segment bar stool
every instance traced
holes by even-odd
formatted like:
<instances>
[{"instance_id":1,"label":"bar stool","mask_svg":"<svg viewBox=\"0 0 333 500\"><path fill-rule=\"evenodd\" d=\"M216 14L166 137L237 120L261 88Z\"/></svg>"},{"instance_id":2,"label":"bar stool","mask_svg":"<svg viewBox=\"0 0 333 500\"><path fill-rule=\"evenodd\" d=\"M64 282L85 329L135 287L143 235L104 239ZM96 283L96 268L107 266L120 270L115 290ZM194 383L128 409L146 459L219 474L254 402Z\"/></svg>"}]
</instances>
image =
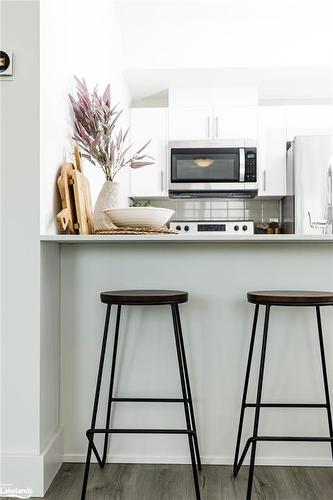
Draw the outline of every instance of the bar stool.
<instances>
[{"instance_id":1,"label":"bar stool","mask_svg":"<svg viewBox=\"0 0 333 500\"><path fill-rule=\"evenodd\" d=\"M105 465L108 449L109 435L115 433L119 434L126 433L132 434L136 433L145 434L168 434L187 435L188 439L196 497L196 499L200 500L200 493L197 469L201 470L201 464L193 405L180 317L178 304L188 302L188 293L181 291L157 290L123 290L103 292L100 296L101 301L107 305L105 324L96 387L91 425L86 434L88 439L88 448L82 489L81 500L85 499L92 451L102 469ZM135 398L114 397L113 393L121 312L122 306L135 306L138 305L143 306L166 305L171 306L174 333L182 394L182 398L149 398L145 397ZM135 402L182 403L184 406L186 429L150 429L140 428L120 429L110 428L111 408L113 402ZM96 422L106 348L111 310L111 305L116 305L117 309L115 333L113 343L113 348L106 420L105 428L97 429ZM94 443L94 434L104 434L104 441L103 454L100 455Z\"/></svg>"},{"instance_id":2,"label":"bar stool","mask_svg":"<svg viewBox=\"0 0 333 500\"><path fill-rule=\"evenodd\" d=\"M248 302L255 304L254 318L247 365L240 416L233 470L234 477L236 477L242 465L251 444L251 453L247 492L247 500L251 499L256 451L257 443L262 441L327 442L331 443L331 450L333 458L333 435L332 418L323 338L320 306L333 306L333 293L313 291L259 291L247 293ZM261 403L267 341L270 312L271 306L296 306L301 307L310 306L315 307L319 338L319 342L324 386L325 404L307 404ZM319 408L326 409L328 419L329 437L303 437L281 436L262 436L258 435L260 408L276 408ZM247 403L247 394L255 339L258 315L260 305L265 306L265 314L258 383L257 390L256 403ZM245 408L255 408L253 434L247 441L244 450L239 459L239 455Z\"/></svg>"}]
</instances>

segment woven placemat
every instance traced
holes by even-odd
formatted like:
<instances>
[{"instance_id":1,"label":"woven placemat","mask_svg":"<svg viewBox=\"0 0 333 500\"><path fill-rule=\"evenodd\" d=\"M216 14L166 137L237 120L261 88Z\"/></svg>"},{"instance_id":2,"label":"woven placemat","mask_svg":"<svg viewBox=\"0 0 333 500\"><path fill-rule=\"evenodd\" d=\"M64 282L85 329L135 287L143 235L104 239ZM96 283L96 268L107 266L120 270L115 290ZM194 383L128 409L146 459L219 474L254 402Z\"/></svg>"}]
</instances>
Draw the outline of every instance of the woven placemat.
<instances>
[{"instance_id":1,"label":"woven placemat","mask_svg":"<svg viewBox=\"0 0 333 500\"><path fill-rule=\"evenodd\" d=\"M137 228L124 227L122 228L96 229L94 234L107 235L146 235L175 234L180 233L176 230L165 228L167 227L157 229Z\"/></svg>"}]
</instances>

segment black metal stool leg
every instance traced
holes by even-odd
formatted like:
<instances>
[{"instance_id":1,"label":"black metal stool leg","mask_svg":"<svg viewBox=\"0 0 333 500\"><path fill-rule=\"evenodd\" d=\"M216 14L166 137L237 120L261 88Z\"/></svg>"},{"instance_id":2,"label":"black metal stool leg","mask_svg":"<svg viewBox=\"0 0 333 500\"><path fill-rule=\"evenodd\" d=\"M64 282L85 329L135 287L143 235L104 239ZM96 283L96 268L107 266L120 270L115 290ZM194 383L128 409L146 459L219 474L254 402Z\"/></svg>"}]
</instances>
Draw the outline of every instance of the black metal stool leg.
<instances>
[{"instance_id":1,"label":"black metal stool leg","mask_svg":"<svg viewBox=\"0 0 333 500\"><path fill-rule=\"evenodd\" d=\"M330 398L329 392L328 379L327 373L325 352L324 345L322 329L322 324L321 320L320 307L316 305L316 312L318 329L320 350L322 367L325 394L327 414L328 418L328 424L330 437L333 438L333 431L332 418ZM332 459L333 457L333 443L331 440L331 447Z\"/></svg>"},{"instance_id":2,"label":"black metal stool leg","mask_svg":"<svg viewBox=\"0 0 333 500\"><path fill-rule=\"evenodd\" d=\"M186 356L184 343L181 324L179 309L178 304L176 304L175 307L177 319L178 327L178 332L180 344L183 366L186 388L187 392L187 396L190 412L191 421L192 425L192 429L194 432L193 438L198 468L200 471L202 467L201 462L199 448L195 418L192 397L190 385L190 381L188 372Z\"/></svg>"},{"instance_id":3,"label":"black metal stool leg","mask_svg":"<svg viewBox=\"0 0 333 500\"><path fill-rule=\"evenodd\" d=\"M180 376L183 399L184 399L184 407L187 430L192 431L188 404L186 400L187 399L185 379L183 371L181 349L180 345L178 324L176 307L173 303L171 306L173 320L175 339L177 354ZM193 443L192 434L188 434L189 445L192 467L194 482L196 497L197 500L201 500L197 468L195 458L195 453Z\"/></svg>"},{"instance_id":4,"label":"black metal stool leg","mask_svg":"<svg viewBox=\"0 0 333 500\"><path fill-rule=\"evenodd\" d=\"M117 310L116 326L115 331L113 350L112 359L110 380L108 401L106 423L106 429L109 429L110 423L111 411L113 392L115 373L118 343L119 334L119 330L121 311L121 305L118 305ZM105 435L104 444L103 455L101 463L101 468L103 468L105 464L107 456L108 450L109 435L107 432Z\"/></svg>"},{"instance_id":5,"label":"black metal stool leg","mask_svg":"<svg viewBox=\"0 0 333 500\"><path fill-rule=\"evenodd\" d=\"M94 401L93 411L91 425L91 429L95 429L96 420L99 400L100 392L103 370L107 341L111 307L108 303L105 321L104 331L101 351L100 360L97 379L96 389ZM81 495L81 500L85 500L90 465L91 455L93 448L93 443L94 435L90 434L85 468L84 477Z\"/></svg>"},{"instance_id":6,"label":"black metal stool leg","mask_svg":"<svg viewBox=\"0 0 333 500\"><path fill-rule=\"evenodd\" d=\"M251 500L253 480L256 450L259 422L260 412L260 408L262 393L264 371L266 354L267 340L269 320L270 308L269 304L266 306L262 346L260 364L258 385L256 401L253 434L252 439L253 437L252 445L250 463L248 483L247 491L247 495L246 499Z\"/></svg>"},{"instance_id":7,"label":"black metal stool leg","mask_svg":"<svg viewBox=\"0 0 333 500\"><path fill-rule=\"evenodd\" d=\"M253 323L250 345L247 364L245 380L243 393L242 400L238 431L236 447L234 461L233 470L233 474L235 478L239 471L242 464L242 461L238 464L239 453L241 441L243 425L246 401L248 389L253 353L256 332L258 316L259 308L259 304L256 304Z\"/></svg>"}]
</instances>

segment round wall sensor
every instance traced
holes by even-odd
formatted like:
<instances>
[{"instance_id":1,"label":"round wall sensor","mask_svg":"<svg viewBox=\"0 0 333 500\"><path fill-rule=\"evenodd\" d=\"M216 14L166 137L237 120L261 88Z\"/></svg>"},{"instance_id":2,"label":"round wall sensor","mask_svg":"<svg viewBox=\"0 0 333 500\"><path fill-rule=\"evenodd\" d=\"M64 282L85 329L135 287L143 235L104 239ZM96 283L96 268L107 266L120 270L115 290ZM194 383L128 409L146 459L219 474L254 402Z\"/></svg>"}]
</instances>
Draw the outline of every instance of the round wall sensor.
<instances>
[{"instance_id":1,"label":"round wall sensor","mask_svg":"<svg viewBox=\"0 0 333 500\"><path fill-rule=\"evenodd\" d=\"M3 74L11 74L11 57L7 52L3 51L0 50L0 75Z\"/></svg>"}]
</instances>

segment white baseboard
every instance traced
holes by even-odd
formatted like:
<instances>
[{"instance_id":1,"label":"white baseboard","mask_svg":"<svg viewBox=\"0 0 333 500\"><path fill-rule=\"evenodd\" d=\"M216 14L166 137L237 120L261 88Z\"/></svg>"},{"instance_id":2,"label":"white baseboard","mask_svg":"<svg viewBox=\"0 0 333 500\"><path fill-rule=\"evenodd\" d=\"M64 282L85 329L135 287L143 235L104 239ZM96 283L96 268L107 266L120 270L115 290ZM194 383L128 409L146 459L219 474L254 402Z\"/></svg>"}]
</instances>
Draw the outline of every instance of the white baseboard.
<instances>
[{"instance_id":1,"label":"white baseboard","mask_svg":"<svg viewBox=\"0 0 333 500\"><path fill-rule=\"evenodd\" d=\"M22 495L27 495L35 497L43 497L60 467L62 463L62 429L61 427L55 435L54 435L45 449L41 454L37 455L21 454L23 455L11 454L5 454L1 455L1 480L2 484L2 488L10 488L22 490Z\"/></svg>"},{"instance_id":2,"label":"white baseboard","mask_svg":"<svg viewBox=\"0 0 333 500\"><path fill-rule=\"evenodd\" d=\"M59 428L58 432L54 436L53 438L45 449L42 455L43 457L43 496L44 496L52 482L55 476L59 470L62 464L63 444L63 429Z\"/></svg>"},{"instance_id":3,"label":"white baseboard","mask_svg":"<svg viewBox=\"0 0 333 500\"><path fill-rule=\"evenodd\" d=\"M297 466L328 467L332 467L332 458L310 458L312 457L301 458L297 457L293 458L271 457L258 457L256 460L256 465L271 466ZM107 456L107 463L129 463L152 464L190 464L189 456L171 456L167 457L163 456L152 456L148 457L138 456ZM209 456L201 456L202 463L206 465L233 465L233 457ZM86 459L86 455L82 454L63 454L63 462L78 463L84 463ZM93 457L91 462L96 463L95 457ZM248 460L245 460L243 464L248 465Z\"/></svg>"}]
</instances>

